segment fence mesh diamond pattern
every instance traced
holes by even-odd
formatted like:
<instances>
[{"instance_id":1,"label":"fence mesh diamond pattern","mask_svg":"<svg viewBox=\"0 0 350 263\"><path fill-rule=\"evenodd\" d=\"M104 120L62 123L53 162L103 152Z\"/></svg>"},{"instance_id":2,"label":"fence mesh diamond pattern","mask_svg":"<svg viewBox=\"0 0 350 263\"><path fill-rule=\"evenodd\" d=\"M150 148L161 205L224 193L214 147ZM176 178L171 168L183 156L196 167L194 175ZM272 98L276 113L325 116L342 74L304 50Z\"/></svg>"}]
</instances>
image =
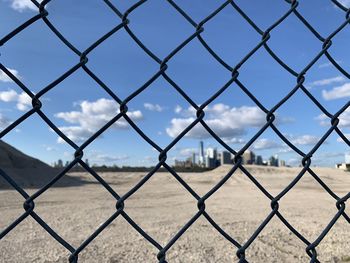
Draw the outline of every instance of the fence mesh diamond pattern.
<instances>
[{"instance_id":1,"label":"fence mesh diamond pattern","mask_svg":"<svg viewBox=\"0 0 350 263\"><path fill-rule=\"evenodd\" d=\"M337 133L349 147L350 142L338 127L340 115L350 106L349 101L333 115L308 91L304 84L306 74L321 57L325 57L340 73L350 79L350 74L327 52L332 45L332 39L350 23L350 10L335 0L330 1L344 13L344 21L329 35L323 36L311 25L298 9L298 0L284 0L289 9L265 30L259 27L254 21L254 17L250 17L233 1L226 1L201 21L194 21L175 0L165 0L170 8L176 11L189 25L193 26L193 32L165 57L161 58L149 49L129 27L132 22L132 13L141 7L148 0L138 1L122 13L115 4L108 0L102 0L113 12L119 21L118 25L98 39L85 50L80 50L71 43L50 20L50 13L46 8L50 0L39 2L31 0L37 8L37 13L27 21L17 27L0 39L0 46L11 45L11 40L41 20L63 44L76 54L77 64L35 94L1 62L0 69L10 78L32 99L32 108L0 132L0 139L10 132L32 115L37 115L63 140L71 146L75 152L73 160L45 186L30 195L13 180L10 176L0 169L0 174L24 199L22 215L0 232L0 239L3 238L26 218L30 216L58 242L70 252L69 262L78 262L79 253L83 250L110 224L118 217L122 217L153 246L159 250L157 258L150 261L167 262L166 257L168 251L199 217L203 217L230 243L235 247L238 262L249 262L245 257L245 252L273 217L277 217L293 234L305 244L306 253L310 258L310 262L319 262L317 255L317 247L341 216L350 224L350 219L345 210L346 201L350 198L350 192L344 196L339 196L331 190L311 168L312 156L332 133ZM116 199L115 212L82 243L77 247L72 246L45 222L35 210L35 200L69 172L77 163L92 176ZM43 96L75 72L80 68L120 105L120 112L88 139L79 146L66 136L42 111ZM85 148L123 117L142 139L159 152L159 161L152 170L148 173L131 189L123 195L120 195L82 159ZM143 230L124 210L124 206L128 199L136 192L163 166L193 197L199 211L163 246ZM216 223L206 210L206 202L237 170L241 170L271 202L271 211L247 241L241 244ZM218 143L235 156L232 168L220 181L203 196L198 195L167 162L167 153L196 125L202 125ZM196 110L196 119L164 148L160 147L157 142L149 138L133 121L128 115L128 103L144 91L159 78L162 78ZM88 58L90 53L106 40L119 31L125 31L144 53L159 65L159 69L150 79L124 99L120 98L110 87L89 68ZM266 123L239 151L235 151L218 136L205 122L206 107L228 88L234 82L266 115ZM270 194L243 165L242 155L268 127L297 154L302 157L300 173L295 176L294 180L277 195ZM338 211L315 240L308 240L290 224L279 211L279 201L292 189L305 173L309 173L333 199ZM191 95L186 92L167 74L168 62L192 41L198 41L217 62L219 66L225 67L230 80L199 106L191 99ZM305 153L290 141L275 125L275 112L294 95L299 90L329 118L330 127L313 148ZM261 39L236 65L229 65L206 41L202 34L207 24L226 7L242 17ZM271 108L265 108L262 104L239 79L241 67L260 49L264 49L281 67L285 71L295 78L296 82L287 95ZM311 61L307 61L300 72L295 71L269 47L269 41L273 36L273 31L290 16L294 16L304 25L308 32L319 40L320 44L319 52Z\"/></svg>"}]
</instances>

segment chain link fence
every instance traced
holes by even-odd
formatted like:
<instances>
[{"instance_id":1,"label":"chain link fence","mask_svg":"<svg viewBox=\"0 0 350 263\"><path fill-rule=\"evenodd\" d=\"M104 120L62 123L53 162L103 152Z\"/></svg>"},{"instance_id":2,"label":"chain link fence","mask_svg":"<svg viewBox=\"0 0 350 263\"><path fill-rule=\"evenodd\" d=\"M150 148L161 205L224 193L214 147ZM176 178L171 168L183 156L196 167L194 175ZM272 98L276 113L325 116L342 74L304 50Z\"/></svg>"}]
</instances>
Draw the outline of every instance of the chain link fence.
<instances>
[{"instance_id":1,"label":"chain link fence","mask_svg":"<svg viewBox=\"0 0 350 263\"><path fill-rule=\"evenodd\" d=\"M350 192L344 196L339 196L330 189L311 168L312 156L332 133L337 133L349 147L350 142L338 127L339 117L350 105L350 100L334 114L329 113L322 104L314 97L304 85L305 77L312 66L322 57L326 57L333 66L346 77L350 79L350 75L330 54L328 50L332 45L332 39L350 23L350 10L335 0L330 1L344 13L344 20L329 36L322 36L307 20L298 10L298 2L293 0L285 0L285 4L289 6L288 10L276 21L266 29L261 28L233 1L226 1L202 21L195 21L174 0L167 0L169 7L177 11L193 28L193 33L165 57L161 59L147 47L129 27L132 20L132 13L143 5L147 0L139 1L128 8L126 12L122 13L115 4L108 0L102 0L114 13L120 23L85 50L79 50L60 32L50 20L50 14L45 8L51 0L45 0L41 3L31 0L37 7L37 14L0 39L0 46L11 45L12 38L29 28L38 21L42 20L64 45L74 52L79 62L44 88L35 94L0 62L0 69L10 78L27 94L32 98L32 108L4 129L0 134L0 139L12 131L20 124L32 115L37 115L62 139L72 147L75 152L73 160L45 186L30 195L22 188L8 175L0 168L0 174L25 200L23 204L24 213L0 232L0 239L4 238L7 234L25 219L30 216L58 242L70 252L69 262L78 262L79 253L85 248L110 224L118 217L122 217L153 246L159 250L157 257L158 262L165 263L167 252L199 217L203 217L229 242L238 249L236 253L238 262L248 262L245 256L245 252L267 225L273 217L277 217L293 234L305 244L306 252L310 258L310 262L319 262L317 255L317 247L341 216L350 224L350 218L345 211L345 203L350 197ZM35 200L62 178L77 164L82 167L97 180L116 199L115 212L101 225L78 247L74 247L65 240L48 225L35 211ZM67 137L42 111L42 96L54 88L61 82L77 71L81 68L90 77L120 105L120 112L87 140L79 146ZM119 195L82 159L85 148L121 118L125 119L134 130L151 146L159 152L159 163L148 173L131 189L123 195ZM124 203L137 191L162 167L169 171L172 175L193 197L197 203L198 211L170 240L165 246L161 245L141 228L124 210ZM245 243L240 243L221 228L206 211L206 202L237 170L241 170L271 202L271 212ZM145 90L158 78L162 78L170 84L190 105L196 109L196 119L164 148L159 147L157 143L149 138L128 116L128 103ZM130 37L153 61L159 65L159 70L146 82L125 99L120 98L89 68L88 57L90 52L98 48L100 44L117 32L124 30ZM167 162L167 153L197 124L202 125L221 146L234 155L234 164L228 173L208 192L202 196L198 195ZM239 151L235 151L218 136L207 124L204 119L206 107L228 88L232 83L236 83L240 88L266 115L266 123ZM292 182L276 196L271 195L242 164L242 157L244 153L265 130L270 127L277 136L302 158L302 169ZM313 177L333 199L338 211L321 233L316 240L308 240L291 225L279 211L279 202L297 183L308 171ZM231 76L229 81L220 88L201 105L197 105L191 98L191 94L186 93L167 73L168 62L188 44L197 40L218 63L227 70L227 74ZM297 91L301 91L308 98L328 117L331 126L312 149L308 152L303 152L279 131L274 123L276 110L289 100ZM240 15L255 31L261 38L254 48L247 53L237 65L230 65L212 49L201 34L205 29L207 23L221 12L225 8L230 8L232 12ZM270 109L264 107L260 102L239 79L241 67L260 49L265 49L278 64L296 80L295 86L291 88L288 94ZM295 71L276 54L269 46L269 39L273 37L273 32L288 16L294 16L303 23L310 33L320 41L320 49L317 55L299 72Z\"/></svg>"}]
</instances>

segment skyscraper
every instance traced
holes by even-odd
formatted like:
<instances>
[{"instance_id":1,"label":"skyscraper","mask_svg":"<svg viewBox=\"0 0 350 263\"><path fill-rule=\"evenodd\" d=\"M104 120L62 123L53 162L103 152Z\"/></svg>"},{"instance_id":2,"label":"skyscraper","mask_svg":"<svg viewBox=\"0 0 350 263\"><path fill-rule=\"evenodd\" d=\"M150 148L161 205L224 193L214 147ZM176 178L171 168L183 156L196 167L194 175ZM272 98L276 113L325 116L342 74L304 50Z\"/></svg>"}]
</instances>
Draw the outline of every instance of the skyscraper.
<instances>
[{"instance_id":1,"label":"skyscraper","mask_svg":"<svg viewBox=\"0 0 350 263\"><path fill-rule=\"evenodd\" d=\"M217 166L217 150L213 148L210 147L206 149L205 163L205 167L210 168L218 167Z\"/></svg>"},{"instance_id":2,"label":"skyscraper","mask_svg":"<svg viewBox=\"0 0 350 263\"><path fill-rule=\"evenodd\" d=\"M227 151L223 151L221 154L220 159L221 159L221 163L222 165L225 164L232 164L231 155L231 153Z\"/></svg>"},{"instance_id":3,"label":"skyscraper","mask_svg":"<svg viewBox=\"0 0 350 263\"><path fill-rule=\"evenodd\" d=\"M203 166L205 165L204 150L204 145L203 141L200 141L199 145L199 149L198 162L199 166Z\"/></svg>"},{"instance_id":4,"label":"skyscraper","mask_svg":"<svg viewBox=\"0 0 350 263\"><path fill-rule=\"evenodd\" d=\"M255 155L252 151L248 150L246 150L243 154L243 164L254 164L255 162Z\"/></svg>"},{"instance_id":5,"label":"skyscraper","mask_svg":"<svg viewBox=\"0 0 350 263\"><path fill-rule=\"evenodd\" d=\"M256 164L259 165L263 165L263 160L261 155L258 155L256 158Z\"/></svg>"}]
</instances>

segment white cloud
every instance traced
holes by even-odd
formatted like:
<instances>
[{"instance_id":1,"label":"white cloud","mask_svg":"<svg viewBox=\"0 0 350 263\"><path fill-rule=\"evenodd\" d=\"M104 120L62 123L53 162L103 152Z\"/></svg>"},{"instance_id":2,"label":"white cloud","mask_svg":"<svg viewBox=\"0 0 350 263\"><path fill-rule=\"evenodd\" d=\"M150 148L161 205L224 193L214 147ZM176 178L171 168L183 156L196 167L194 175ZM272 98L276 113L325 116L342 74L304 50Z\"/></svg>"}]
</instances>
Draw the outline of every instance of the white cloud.
<instances>
[{"instance_id":1,"label":"white cloud","mask_svg":"<svg viewBox=\"0 0 350 263\"><path fill-rule=\"evenodd\" d=\"M99 153L97 154L89 155L88 158L90 163L100 163L104 164L109 163L113 163L126 160L130 158L128 155L111 155Z\"/></svg>"},{"instance_id":2,"label":"white cloud","mask_svg":"<svg viewBox=\"0 0 350 263\"><path fill-rule=\"evenodd\" d=\"M326 63L321 64L317 67L320 68L327 68L332 66L334 65L330 62L326 62ZM342 64L342 62L337 60L334 61L338 64Z\"/></svg>"},{"instance_id":3,"label":"white cloud","mask_svg":"<svg viewBox=\"0 0 350 263\"><path fill-rule=\"evenodd\" d=\"M309 135L303 135L299 136L287 136L288 139L295 145L315 145L321 138L317 136Z\"/></svg>"},{"instance_id":4,"label":"white cloud","mask_svg":"<svg viewBox=\"0 0 350 263\"><path fill-rule=\"evenodd\" d=\"M17 109L21 111L25 111L29 109L32 105L32 101L31 97L29 97L25 92L21 92L23 93L19 94L17 102Z\"/></svg>"},{"instance_id":5,"label":"white cloud","mask_svg":"<svg viewBox=\"0 0 350 263\"><path fill-rule=\"evenodd\" d=\"M46 151L51 152L58 150L56 148L49 145L43 144L42 147L45 148Z\"/></svg>"},{"instance_id":6,"label":"white cloud","mask_svg":"<svg viewBox=\"0 0 350 263\"><path fill-rule=\"evenodd\" d=\"M183 108L179 105L177 105L174 110L175 113L183 117L191 117L196 116L196 109L190 106L186 109ZM208 109L207 107L206 110Z\"/></svg>"},{"instance_id":7,"label":"white cloud","mask_svg":"<svg viewBox=\"0 0 350 263\"><path fill-rule=\"evenodd\" d=\"M25 111L29 109L30 108L32 104L32 100L30 96L24 92L18 93L16 91L12 90L8 90L6 91L0 91L0 101L7 102L13 102L17 103L16 106L17 109L21 111Z\"/></svg>"},{"instance_id":8,"label":"white cloud","mask_svg":"<svg viewBox=\"0 0 350 263\"><path fill-rule=\"evenodd\" d=\"M216 104L205 108L206 118L205 116L205 121L208 125L216 134L222 138L227 139L241 136L246 133L246 128L251 127L262 127L266 122L265 118L266 114L257 107L242 106L237 108L222 104ZM172 118L170 127L166 128L167 134L171 137L176 137L195 120L195 109L191 107L188 109L181 112L182 113L186 110L186 114L191 114L191 117L183 118ZM199 123L186 134L187 137L196 138L209 138L210 135Z\"/></svg>"},{"instance_id":9,"label":"white cloud","mask_svg":"<svg viewBox=\"0 0 350 263\"><path fill-rule=\"evenodd\" d=\"M4 129L10 125L11 123L9 119L2 114L0 112L0 129Z\"/></svg>"},{"instance_id":10,"label":"white cloud","mask_svg":"<svg viewBox=\"0 0 350 263\"><path fill-rule=\"evenodd\" d=\"M184 157L188 157L192 156L192 154L197 152L199 150L195 148L181 148L177 150L179 150L179 155L183 156Z\"/></svg>"},{"instance_id":11,"label":"white cloud","mask_svg":"<svg viewBox=\"0 0 350 263\"><path fill-rule=\"evenodd\" d=\"M175 110L174 108L175 113L179 113L177 114L181 113L182 109L183 108L179 105L176 105Z\"/></svg>"},{"instance_id":12,"label":"white cloud","mask_svg":"<svg viewBox=\"0 0 350 263\"><path fill-rule=\"evenodd\" d=\"M161 112L165 109L164 108L157 104L145 103L144 104L144 108L150 111L154 111Z\"/></svg>"},{"instance_id":13,"label":"white cloud","mask_svg":"<svg viewBox=\"0 0 350 263\"><path fill-rule=\"evenodd\" d=\"M0 81L3 82L13 82L13 80L6 74L1 69L0 72ZM7 70L9 70L15 77L19 79L21 78L18 71L14 69L7 68Z\"/></svg>"},{"instance_id":14,"label":"white cloud","mask_svg":"<svg viewBox=\"0 0 350 263\"><path fill-rule=\"evenodd\" d=\"M320 68L325 68L333 66L332 65L332 63L330 62L328 62L326 63L321 64L317 67Z\"/></svg>"},{"instance_id":15,"label":"white cloud","mask_svg":"<svg viewBox=\"0 0 350 263\"><path fill-rule=\"evenodd\" d=\"M287 145L283 145L283 147L281 147L278 151L278 153L283 154L293 152L293 149L291 148Z\"/></svg>"},{"instance_id":16,"label":"white cloud","mask_svg":"<svg viewBox=\"0 0 350 263\"><path fill-rule=\"evenodd\" d=\"M234 138L224 139L222 140L227 144L242 144L247 142L245 140L241 138L233 137Z\"/></svg>"},{"instance_id":17,"label":"white cloud","mask_svg":"<svg viewBox=\"0 0 350 263\"><path fill-rule=\"evenodd\" d=\"M338 137L337 140L337 142L345 143L345 141L340 137ZM350 133L344 133L344 135L349 141L350 139Z\"/></svg>"},{"instance_id":18,"label":"white cloud","mask_svg":"<svg viewBox=\"0 0 350 263\"><path fill-rule=\"evenodd\" d=\"M12 90L6 90L8 91L4 91L0 92L0 100L4 102L9 102L16 101L18 97L18 95L16 91Z\"/></svg>"},{"instance_id":19,"label":"white cloud","mask_svg":"<svg viewBox=\"0 0 350 263\"><path fill-rule=\"evenodd\" d=\"M252 148L254 150L278 149L280 153L286 153L291 151L292 150L289 146L284 143L280 143L270 139L264 138L262 138L257 140L253 143ZM315 145L320 139L321 138L316 136L310 135L302 135L298 136L290 135L285 135L288 140L293 144L297 146L306 145Z\"/></svg>"},{"instance_id":20,"label":"white cloud","mask_svg":"<svg viewBox=\"0 0 350 263\"><path fill-rule=\"evenodd\" d=\"M342 76L335 76L337 77L327 78L311 82L306 85L309 89L313 87L324 86L333 84L338 83L342 83L347 81L347 78L346 78Z\"/></svg>"},{"instance_id":21,"label":"white cloud","mask_svg":"<svg viewBox=\"0 0 350 263\"><path fill-rule=\"evenodd\" d=\"M22 12L28 10L34 11L38 11L38 8L33 3L31 0L4 0L10 2L10 4L11 8L17 11ZM42 2L42 0L37 0L38 3Z\"/></svg>"},{"instance_id":22,"label":"white cloud","mask_svg":"<svg viewBox=\"0 0 350 263\"><path fill-rule=\"evenodd\" d=\"M75 142L81 142L88 138L92 136L94 132L94 130L88 129L78 126L61 126L63 127L58 127L68 138ZM63 143L65 142L60 136L57 141L59 142L57 143Z\"/></svg>"},{"instance_id":23,"label":"white cloud","mask_svg":"<svg viewBox=\"0 0 350 263\"><path fill-rule=\"evenodd\" d=\"M331 90L329 91L324 90L322 91L322 95L325 100L332 100L341 98L350 97L350 82L346 83L341 86L335 87Z\"/></svg>"},{"instance_id":24,"label":"white cloud","mask_svg":"<svg viewBox=\"0 0 350 263\"><path fill-rule=\"evenodd\" d=\"M80 111L62 112L55 114L55 117L62 119L67 122L73 124L73 126L65 126L59 127L62 132L73 141L80 142L88 138L120 112L119 108L119 104L114 101L109 99L102 98L93 102L87 101L83 101L76 104L80 107ZM141 111L137 110L138 111L130 111L126 114L133 120L136 121L141 120L143 116ZM127 122L122 118L115 123L110 127L125 129L129 127ZM58 142L62 142L62 139L58 139Z\"/></svg>"},{"instance_id":25,"label":"white cloud","mask_svg":"<svg viewBox=\"0 0 350 263\"><path fill-rule=\"evenodd\" d=\"M282 146L281 144L277 142L270 139L264 138L262 138L257 140L253 143L252 148L255 150L261 150L272 149L281 148Z\"/></svg>"},{"instance_id":26,"label":"white cloud","mask_svg":"<svg viewBox=\"0 0 350 263\"><path fill-rule=\"evenodd\" d=\"M341 128L350 128L350 108L347 108L339 117L339 122L338 127ZM315 118L317 119L315 120L319 120L320 124L320 125L324 126L328 126L327 127L331 125L331 121L326 115L322 114Z\"/></svg>"}]
</instances>

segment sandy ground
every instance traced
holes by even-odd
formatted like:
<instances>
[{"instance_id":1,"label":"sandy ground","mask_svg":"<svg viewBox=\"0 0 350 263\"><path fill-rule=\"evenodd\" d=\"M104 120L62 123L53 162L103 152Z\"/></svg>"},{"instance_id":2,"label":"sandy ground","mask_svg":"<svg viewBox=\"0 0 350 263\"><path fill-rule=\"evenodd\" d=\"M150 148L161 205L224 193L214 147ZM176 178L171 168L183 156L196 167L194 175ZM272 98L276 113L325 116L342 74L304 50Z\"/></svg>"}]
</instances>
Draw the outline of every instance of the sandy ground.
<instances>
[{"instance_id":1,"label":"sandy ground","mask_svg":"<svg viewBox=\"0 0 350 263\"><path fill-rule=\"evenodd\" d=\"M115 212L115 199L88 174L74 174L70 176L79 177L91 182L80 186L52 188L37 199L35 210L46 222L74 247L78 247L96 228ZM169 173L157 173L136 193L125 202L125 211L133 219L163 247L197 211L196 201ZM237 172L222 188L206 201L206 210L219 225L241 244L247 241L271 210L269 201L246 176ZM280 212L288 219L290 223L310 241L314 241L337 212L334 199L327 194L308 173L280 202ZM158 262L156 256L158 251L130 226L124 219L119 217L79 254L79 262ZM0 261L8 263L15 262L66 262L70 253L44 231L32 218L28 217L18 226L0 241ZM167 254L167 262L237 262L236 248L219 234L204 217L200 217L191 227L170 249ZM246 251L246 257L249 262L310 262L305 252L306 246L285 227L276 216ZM320 262L350 262L350 226L342 216L334 227L317 248ZM265 169L253 167L249 169L271 194L277 195L296 175L301 168ZM0 230L7 226L23 212L23 200L14 190L4 189L0 191ZM199 195L203 195L218 182L228 170L228 167L222 167L213 172L198 174L181 174L183 178ZM350 174L335 169L315 168L320 177L341 197L350 191ZM104 173L100 175L121 195L125 193L143 177L144 173ZM36 189L29 189L28 193L34 193Z\"/></svg>"}]
</instances>

